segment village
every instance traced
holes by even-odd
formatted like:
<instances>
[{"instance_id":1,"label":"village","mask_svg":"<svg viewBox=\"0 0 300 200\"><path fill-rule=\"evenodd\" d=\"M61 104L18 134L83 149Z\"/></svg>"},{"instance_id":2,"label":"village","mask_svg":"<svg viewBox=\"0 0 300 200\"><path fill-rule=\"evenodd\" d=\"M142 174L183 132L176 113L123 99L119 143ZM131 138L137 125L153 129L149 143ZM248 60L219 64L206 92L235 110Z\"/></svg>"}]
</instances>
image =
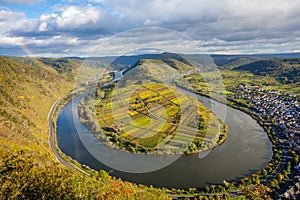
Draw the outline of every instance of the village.
<instances>
[{"instance_id":1,"label":"village","mask_svg":"<svg viewBox=\"0 0 300 200\"><path fill-rule=\"evenodd\" d=\"M266 90L262 88L255 86L248 86L241 84L237 90L231 90L235 93L230 98L236 99L240 99L247 103L250 109L256 112L257 115L262 118L271 120L273 124L277 126L279 130L278 134L282 134L281 141L286 141L288 148L294 150L299 156L300 152L300 112L299 97L293 95L272 90ZM295 172L292 183L285 191L281 196L283 198L299 198L300 194L300 182L299 169L300 167L299 164L295 167L296 174Z\"/></svg>"},{"instance_id":2,"label":"village","mask_svg":"<svg viewBox=\"0 0 300 200\"><path fill-rule=\"evenodd\" d=\"M232 97L236 99L244 99L248 101L251 108L254 108L256 111L258 116L267 116L277 124L281 131L289 140L290 147L299 152L300 152L300 114L299 116L300 108L300 103L297 96L278 92L278 91L269 90L265 90L254 86L247 86L241 85Z\"/></svg>"}]
</instances>

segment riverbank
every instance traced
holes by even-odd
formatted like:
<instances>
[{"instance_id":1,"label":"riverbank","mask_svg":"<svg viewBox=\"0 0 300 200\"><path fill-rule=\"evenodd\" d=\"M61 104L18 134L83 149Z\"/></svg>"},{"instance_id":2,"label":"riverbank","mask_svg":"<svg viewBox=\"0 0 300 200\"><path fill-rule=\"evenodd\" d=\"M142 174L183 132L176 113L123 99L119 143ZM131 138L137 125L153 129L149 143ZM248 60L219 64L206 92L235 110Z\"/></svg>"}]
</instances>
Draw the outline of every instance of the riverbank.
<instances>
[{"instance_id":1,"label":"riverbank","mask_svg":"<svg viewBox=\"0 0 300 200\"><path fill-rule=\"evenodd\" d=\"M236 193L240 192L239 186L238 185L242 183L242 184L247 185L248 188L254 187L256 186L251 183L252 181L251 177L250 179L246 177L247 178L245 178L238 182L231 183L232 186L226 186L226 188L224 184L219 185L221 189L225 187L225 190L229 192L231 191L232 192L236 195ZM170 190L170 193L174 194L175 196L179 194L182 195L182 194L187 195L192 194L196 196L198 195L198 196L202 194L203 196L203 194L207 195L209 193L205 192L203 193L204 190L208 190L204 188L200 189L202 190L197 189L187 190ZM252 177L254 177L255 182L260 179L258 178L261 173L261 171L258 171L256 174L252 174ZM247 113L248 112L244 109L236 106L235 108ZM234 105L230 104L226 104L232 107L234 107ZM266 167L269 169L270 169L270 164ZM256 120L258 123L260 122L256 119ZM250 184L249 181L249 180L251 180ZM253 116L250 117L254 118ZM173 192L176 191L175 193ZM211 101L210 103L212 103ZM266 128L265 130L267 130ZM270 171L272 171L271 169ZM212 190L211 192L213 192Z\"/></svg>"},{"instance_id":2,"label":"riverbank","mask_svg":"<svg viewBox=\"0 0 300 200\"><path fill-rule=\"evenodd\" d=\"M245 185L249 189L254 189L259 186L261 181L264 185L269 185L270 182L275 180L279 174L283 172L289 165L285 164L279 159L286 155L281 152L274 144L278 145L278 138L276 141L276 135L275 126L271 127L267 124L261 118L257 118L255 114L248 108L244 107L241 105L235 104L238 102L229 101L231 102L226 102L227 105L248 114L251 118L255 120L267 133L269 138L273 139L272 144L273 142L273 151L274 152L272 159L269 163L265 165L266 167L252 174L248 177L243 178L238 181L229 181L225 183L216 185L214 184L208 187L200 188L196 188L190 187L190 189L184 190L177 190L179 189L170 190L170 194L174 194L174 197L182 195L185 197L191 195L200 197L201 196L208 196L211 194L218 195L222 195L226 193L229 193L231 197L238 196L242 196L242 191L239 185ZM223 102L217 99L215 100L218 102ZM223 142L226 143L226 140Z\"/></svg>"},{"instance_id":3,"label":"riverbank","mask_svg":"<svg viewBox=\"0 0 300 200\"><path fill-rule=\"evenodd\" d=\"M229 181L239 174L249 174L250 176L254 173L249 172L247 168L260 170L269 162L268 153L269 148L265 134L260 128L255 121L251 122L251 117L238 111L228 109L229 127L229 132L228 139L222 145L215 148L203 159L199 159L198 154L183 156L177 161L163 170L159 170L151 175L141 174L130 174L113 171L111 175L133 182L156 186L157 187L180 188L199 187L207 185L201 181L210 180L214 182L213 179L217 179L221 183L225 180ZM71 117L73 112L78 112L72 109L72 106L65 106L61 111L61 117L58 122L60 146L63 152L67 152L71 157L83 163L89 163L90 168L98 169L106 169L102 163L89 156L89 154L78 142L78 133L70 134L71 129L68 129L73 126L74 120L78 124L76 129L80 132L87 132L84 126L80 125L81 123ZM109 156L112 162L123 160L129 155L125 152L115 151L111 150L114 154ZM98 156L109 150L107 150L97 142L93 145L93 150ZM171 179L174 173L179 179L173 181L172 185L167 180ZM82 135L81 137L94 139L91 133ZM186 182L180 177L195 177ZM145 154L145 159L152 159L153 156ZM241 119L245 122L241 126L237 124L237 120L241 123ZM143 155L131 154L135 156L139 157ZM138 165L138 163L132 162L132 165ZM212 175L218 171L218 176ZM203 101L208 104L209 99ZM72 118L66 120L67 115ZM64 124L64 128L59 124ZM61 134L66 131L67 134ZM65 145L65 141L69 141ZM184 186L185 183L189 186ZM210 165L215 167L209 167ZM185 169L184 171L179 169ZM159 177L165 177L163 179ZM245 131L246 133L240 132Z\"/></svg>"},{"instance_id":4,"label":"riverbank","mask_svg":"<svg viewBox=\"0 0 300 200\"><path fill-rule=\"evenodd\" d=\"M73 169L74 169L79 172L86 175L91 175L96 173L89 170L92 170L90 169L84 169L87 167L84 167L76 161L62 152L58 146L57 144L56 133L56 123L58 116L59 110L65 105L71 101L74 97L78 96L86 91L88 89L83 89L81 90L77 90L76 92L72 91L71 92L55 102L52 106L50 110L47 118L49 127L49 145L57 160L68 168Z\"/></svg>"}]
</instances>

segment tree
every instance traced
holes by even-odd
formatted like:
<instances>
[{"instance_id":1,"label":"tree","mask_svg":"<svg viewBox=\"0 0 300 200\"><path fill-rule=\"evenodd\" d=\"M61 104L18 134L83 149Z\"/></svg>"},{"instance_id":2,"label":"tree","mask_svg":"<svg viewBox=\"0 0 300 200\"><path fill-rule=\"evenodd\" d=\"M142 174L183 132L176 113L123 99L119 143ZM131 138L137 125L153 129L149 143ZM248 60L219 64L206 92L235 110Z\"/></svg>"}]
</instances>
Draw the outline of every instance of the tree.
<instances>
[{"instance_id":1,"label":"tree","mask_svg":"<svg viewBox=\"0 0 300 200\"><path fill-rule=\"evenodd\" d=\"M247 198L247 199L254 200L260 199L271 200L271 197L267 194L272 192L272 190L270 188L261 184L257 184L254 188L248 188L242 187L241 189L243 193Z\"/></svg>"},{"instance_id":2,"label":"tree","mask_svg":"<svg viewBox=\"0 0 300 200\"><path fill-rule=\"evenodd\" d=\"M288 177L289 173L288 174L287 170L283 170L283 174L285 179L286 179L290 178Z\"/></svg>"},{"instance_id":3,"label":"tree","mask_svg":"<svg viewBox=\"0 0 300 200\"><path fill-rule=\"evenodd\" d=\"M274 189L279 189L278 182L275 178L271 180L270 183L270 187Z\"/></svg>"},{"instance_id":4,"label":"tree","mask_svg":"<svg viewBox=\"0 0 300 200\"><path fill-rule=\"evenodd\" d=\"M215 188L216 186L215 185L211 185L210 187L211 191L210 189L211 193L215 193Z\"/></svg>"},{"instance_id":5,"label":"tree","mask_svg":"<svg viewBox=\"0 0 300 200\"><path fill-rule=\"evenodd\" d=\"M227 193L223 194L223 195L222 199L229 200L230 199L230 195Z\"/></svg>"},{"instance_id":6,"label":"tree","mask_svg":"<svg viewBox=\"0 0 300 200\"><path fill-rule=\"evenodd\" d=\"M268 173L267 170L264 169L262 172L264 177L267 176Z\"/></svg>"},{"instance_id":7,"label":"tree","mask_svg":"<svg viewBox=\"0 0 300 200\"><path fill-rule=\"evenodd\" d=\"M299 162L299 158L297 154L294 154L293 159L294 163L298 163Z\"/></svg>"},{"instance_id":8,"label":"tree","mask_svg":"<svg viewBox=\"0 0 300 200\"><path fill-rule=\"evenodd\" d=\"M277 178L280 183L282 180L284 180L284 175L282 174L278 174Z\"/></svg>"},{"instance_id":9,"label":"tree","mask_svg":"<svg viewBox=\"0 0 300 200\"><path fill-rule=\"evenodd\" d=\"M210 192L210 188L207 186L205 186L205 192L208 193Z\"/></svg>"},{"instance_id":10,"label":"tree","mask_svg":"<svg viewBox=\"0 0 300 200\"><path fill-rule=\"evenodd\" d=\"M200 196L199 199L202 200L207 200L210 199L206 196Z\"/></svg>"},{"instance_id":11,"label":"tree","mask_svg":"<svg viewBox=\"0 0 300 200\"><path fill-rule=\"evenodd\" d=\"M54 163L40 164L35 163L35 159L27 154L17 153L6 153L3 156L0 148L0 199L5 199L9 200L16 199L44 199L71 200L76 199L80 200L87 199L163 199L169 199L163 190L155 189L150 187L148 188L142 186L138 187L136 185L118 180L111 179L107 172L101 171L95 176L85 176Z\"/></svg>"}]
</instances>

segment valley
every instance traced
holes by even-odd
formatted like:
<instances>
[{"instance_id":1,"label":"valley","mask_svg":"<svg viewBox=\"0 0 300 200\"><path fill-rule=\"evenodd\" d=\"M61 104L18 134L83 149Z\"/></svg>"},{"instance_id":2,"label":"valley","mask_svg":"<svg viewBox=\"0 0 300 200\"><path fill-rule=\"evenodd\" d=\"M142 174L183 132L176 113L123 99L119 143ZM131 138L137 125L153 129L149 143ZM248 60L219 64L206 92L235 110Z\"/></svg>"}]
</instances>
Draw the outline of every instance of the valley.
<instances>
[{"instance_id":1,"label":"valley","mask_svg":"<svg viewBox=\"0 0 300 200\"><path fill-rule=\"evenodd\" d=\"M57 138L58 144L68 162L80 161L77 165L92 174L92 178L85 178L80 174L58 164L48 145L47 115L52 103L69 93L72 89L71 81L76 73L76 87L83 89L87 83L96 85L100 78L101 83L88 103L93 103L96 114L89 123L97 128L94 132L89 125L84 123L93 133L87 137L98 138L97 143L102 142L118 152L114 159L126 157L123 151L134 152L136 156L146 154L151 157L167 154L188 154L193 153L191 157L183 157L165 169L154 173L154 177L167 176L178 173L177 168L187 167L184 163L191 163L206 174L211 174L206 166L209 162L200 162L196 153L210 150L209 158L213 163L222 161L220 156L225 155L226 150L232 154L231 158L243 157L233 155L233 152L241 154L244 150L252 165L257 161L256 170L242 179L234 178L239 170L246 170L250 163L243 161L245 165L238 165L229 173L224 173L223 179L232 183L229 188L220 181L219 185L232 197L245 195L249 188L260 188L259 183L269 187L274 191L271 195L281 195L285 193L277 188L285 184L296 183L290 181L295 173L294 167L299 162L296 150L288 146L289 136L283 136L275 121L269 121L270 114L266 113L259 117L252 104L260 105L250 99L263 92L291 96L297 109L299 99L298 82L293 76L297 76L298 65L296 60L286 60L270 62L267 66L278 64L283 70L265 74L252 70L252 59L242 67L231 68L226 65L218 67L218 71L210 71L211 67L198 74L186 57L165 54L161 55L146 55L140 60L123 57L127 64L122 64L122 60L113 65L99 59L89 60L82 69L80 59L37 59L10 57L1 57L1 86L6 89L1 92L1 165L6 166L9 158L16 164L12 171L5 171L2 176L10 177L14 173L20 173L19 160L28 159L23 167L32 166L32 175L42 170L46 170L47 178L53 177L51 169L56 166L71 178L65 179L69 184L75 184L73 188L88 181L92 182L91 187L79 189L83 193L97 187L114 184L124 187L139 188L134 184L108 178L104 185L97 182L97 176L106 176L104 171L96 172L102 169L110 172L110 169L88 157L81 157L88 154L78 147L70 146L77 136L72 134L70 139L63 135L64 141L69 141L67 146L62 145L61 135ZM206 177L201 173L196 173L191 167L185 177L194 177L193 181L189 180L187 184L180 178L171 185L163 179L150 179L141 174L133 176L115 171L113 175L133 182L162 187L189 188L189 190L167 190L153 189L143 186L141 192L134 195L159 195L159 199L167 197L166 193L177 196L202 196L224 194L211 189L205 189L205 184L198 181L197 176ZM201 97L190 97L189 92L206 96L226 97L227 104L249 114L263 127L272 143L273 155L272 160L264 159L258 164L258 147L268 151L265 155L272 156L270 147L260 146L254 138L243 139L246 135L240 134L248 128L244 124L239 126L240 130L233 131L235 120L239 121L243 115L238 111L227 110L227 114L233 121L226 119L222 121L222 114L209 111L225 99L206 100ZM133 59L133 67L124 73L122 78L117 78L117 83L105 84L112 79L106 74L114 70L115 66L124 70ZM242 147L251 148L237 151L237 140L246 142ZM58 114L57 134L61 134L61 114ZM102 194L116 196L118 193L102 189ZM6 191L4 185L8 185L10 179L6 179L1 190ZM280 73L285 73L286 79L279 79ZM238 112L239 119L229 115ZM20 195L25 191L16 187ZM80 193L70 193L73 198ZM264 63L273 58L264 58ZM240 183L247 187L241 190ZM249 146L249 142L253 139L253 146ZM26 158L33 155L33 161ZM266 135L262 129L261 136ZM68 197L62 192L62 197ZM254 156L252 161L249 154ZM298 120L292 122L297 125ZM263 138L262 145L267 138ZM214 178L207 176L207 180ZM232 166L233 160L228 163ZM185 93L183 88L188 89Z\"/></svg>"},{"instance_id":2,"label":"valley","mask_svg":"<svg viewBox=\"0 0 300 200\"><path fill-rule=\"evenodd\" d=\"M37 0L1 0L0 17L0 200L189 200L273 200L300 199L300 25L300 1L294 0L259 1L237 0L196 1L128 0L119 1L113 0L57 0L53 1Z\"/></svg>"}]
</instances>

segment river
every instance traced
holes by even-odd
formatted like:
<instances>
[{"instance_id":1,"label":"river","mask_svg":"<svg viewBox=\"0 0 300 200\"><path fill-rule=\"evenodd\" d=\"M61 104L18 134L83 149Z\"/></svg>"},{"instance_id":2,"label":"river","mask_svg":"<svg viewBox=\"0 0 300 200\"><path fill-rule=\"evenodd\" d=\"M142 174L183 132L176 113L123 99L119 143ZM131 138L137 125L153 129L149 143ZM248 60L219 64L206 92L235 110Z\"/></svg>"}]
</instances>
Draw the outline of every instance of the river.
<instances>
[{"instance_id":1,"label":"river","mask_svg":"<svg viewBox=\"0 0 300 200\"><path fill-rule=\"evenodd\" d=\"M198 154L188 155L183 155L169 165L158 170L145 173L130 173L112 169L101 162L94 156L95 152L101 155L108 156L109 161L122 165L129 158L125 157L130 155L130 158L141 157L154 159L156 163L166 159L165 155L140 155L114 150L112 151L100 144L85 127L79 122L77 106L81 99L85 97L86 93L74 98L60 110L57 122L57 142L59 147L63 152L79 162L97 170L104 170L109 171L111 175L128 181L159 187L176 188L200 187L209 184L214 184L223 183L223 180L236 180L247 176L260 170L265 167L272 157L272 151L271 144L267 136L262 127L253 119L248 115L234 108L227 107L225 122L228 126L228 136L225 142L211 150L207 156L199 158ZM210 107L212 103L210 99L198 95L198 97L205 106ZM136 167L137 172L141 165L146 164L134 159L129 163ZM82 142L82 138L87 138L89 148L92 147L93 151L92 153L86 149L87 144ZM221 103L213 101L214 107L222 106ZM214 111L218 115L218 111Z\"/></svg>"}]
</instances>

